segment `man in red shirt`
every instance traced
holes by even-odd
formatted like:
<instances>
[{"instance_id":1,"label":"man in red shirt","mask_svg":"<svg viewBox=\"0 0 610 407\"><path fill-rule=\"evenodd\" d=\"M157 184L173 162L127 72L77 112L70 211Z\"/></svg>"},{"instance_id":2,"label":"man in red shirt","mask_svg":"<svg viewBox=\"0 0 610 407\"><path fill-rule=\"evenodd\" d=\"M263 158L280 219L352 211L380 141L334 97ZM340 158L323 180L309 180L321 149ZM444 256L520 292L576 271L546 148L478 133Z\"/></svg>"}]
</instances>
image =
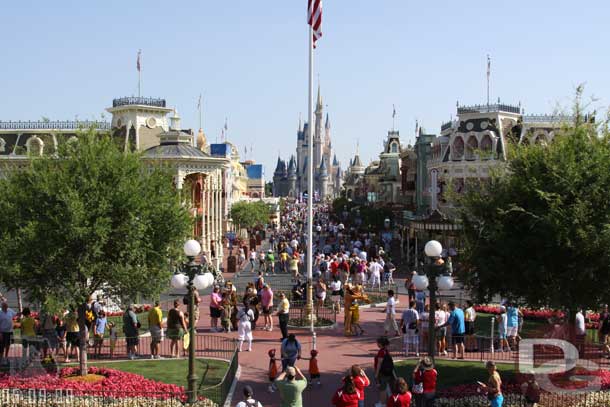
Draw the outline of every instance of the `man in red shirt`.
<instances>
[{"instance_id":1,"label":"man in red shirt","mask_svg":"<svg viewBox=\"0 0 610 407\"><path fill-rule=\"evenodd\" d=\"M331 263L330 262L330 267L331 273L333 277L338 275L339 271L338 266L339 268L339 263L336 257L333 257L333 259Z\"/></svg>"}]
</instances>

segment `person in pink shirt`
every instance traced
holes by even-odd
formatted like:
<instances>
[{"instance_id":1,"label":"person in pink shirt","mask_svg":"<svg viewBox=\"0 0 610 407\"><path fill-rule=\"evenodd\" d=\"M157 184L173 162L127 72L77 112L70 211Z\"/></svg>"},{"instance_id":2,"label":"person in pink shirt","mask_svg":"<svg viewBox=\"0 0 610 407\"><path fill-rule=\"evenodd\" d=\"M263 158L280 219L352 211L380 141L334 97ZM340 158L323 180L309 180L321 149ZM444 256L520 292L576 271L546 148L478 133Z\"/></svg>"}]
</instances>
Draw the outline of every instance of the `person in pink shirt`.
<instances>
[{"instance_id":1,"label":"person in pink shirt","mask_svg":"<svg viewBox=\"0 0 610 407\"><path fill-rule=\"evenodd\" d=\"M221 316L222 299L222 295L220 294L220 290L218 286L214 286L213 292L211 294L210 310L211 324L211 331L215 332L219 332L218 325L218 320Z\"/></svg>"},{"instance_id":2,"label":"person in pink shirt","mask_svg":"<svg viewBox=\"0 0 610 407\"><path fill-rule=\"evenodd\" d=\"M273 329L273 320L271 316L273 305L273 298L274 294L272 290L268 284L264 284L261 294L261 300L262 312L264 319L265 325L263 329L265 330L272 331Z\"/></svg>"}]
</instances>

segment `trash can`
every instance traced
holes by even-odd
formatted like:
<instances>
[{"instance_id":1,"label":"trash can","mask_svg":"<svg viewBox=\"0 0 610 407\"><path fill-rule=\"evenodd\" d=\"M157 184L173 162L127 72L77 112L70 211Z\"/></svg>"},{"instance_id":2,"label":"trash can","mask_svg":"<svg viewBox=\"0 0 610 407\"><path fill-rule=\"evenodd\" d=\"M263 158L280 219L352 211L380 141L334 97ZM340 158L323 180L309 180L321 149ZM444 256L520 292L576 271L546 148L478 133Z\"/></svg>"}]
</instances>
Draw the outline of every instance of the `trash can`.
<instances>
[{"instance_id":1,"label":"trash can","mask_svg":"<svg viewBox=\"0 0 610 407\"><path fill-rule=\"evenodd\" d=\"M228 257L227 262L227 272L230 273L236 273L236 271L237 261L236 256L232 255Z\"/></svg>"}]
</instances>

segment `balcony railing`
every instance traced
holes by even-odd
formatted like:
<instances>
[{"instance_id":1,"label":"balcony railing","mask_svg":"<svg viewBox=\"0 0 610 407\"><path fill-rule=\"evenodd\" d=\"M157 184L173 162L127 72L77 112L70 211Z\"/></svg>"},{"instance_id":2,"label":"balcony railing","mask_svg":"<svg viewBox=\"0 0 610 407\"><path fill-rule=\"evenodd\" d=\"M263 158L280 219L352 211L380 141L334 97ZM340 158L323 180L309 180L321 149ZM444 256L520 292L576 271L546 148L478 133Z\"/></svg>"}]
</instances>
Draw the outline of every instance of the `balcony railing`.
<instances>
[{"instance_id":1,"label":"balcony railing","mask_svg":"<svg viewBox=\"0 0 610 407\"><path fill-rule=\"evenodd\" d=\"M574 116L570 115L565 115L561 114L553 115L542 114L540 115L531 115L523 116L523 123L553 123L564 122L568 123L574 121Z\"/></svg>"},{"instance_id":2,"label":"balcony railing","mask_svg":"<svg viewBox=\"0 0 610 407\"><path fill-rule=\"evenodd\" d=\"M87 120L83 121L46 121L42 120L40 121L0 121L0 130L74 130L90 128L92 127L99 130L111 130L111 123L100 121L91 121Z\"/></svg>"},{"instance_id":3,"label":"balcony railing","mask_svg":"<svg viewBox=\"0 0 610 407\"><path fill-rule=\"evenodd\" d=\"M500 112L498 111L520 114L522 109L518 106L509 105L498 103L499 104L481 105L463 106L457 108L457 114L474 113L481 113Z\"/></svg>"},{"instance_id":4,"label":"balcony railing","mask_svg":"<svg viewBox=\"0 0 610 407\"><path fill-rule=\"evenodd\" d=\"M158 98L140 97L123 97L121 98L113 99L113 107L125 106L130 105L141 105L158 107L162 107L162 108L166 107L166 103L165 99Z\"/></svg>"},{"instance_id":5,"label":"balcony railing","mask_svg":"<svg viewBox=\"0 0 610 407\"><path fill-rule=\"evenodd\" d=\"M446 130L451 128L454 122L452 121L447 121L449 122L442 123L441 128L441 132L445 131Z\"/></svg>"}]
</instances>

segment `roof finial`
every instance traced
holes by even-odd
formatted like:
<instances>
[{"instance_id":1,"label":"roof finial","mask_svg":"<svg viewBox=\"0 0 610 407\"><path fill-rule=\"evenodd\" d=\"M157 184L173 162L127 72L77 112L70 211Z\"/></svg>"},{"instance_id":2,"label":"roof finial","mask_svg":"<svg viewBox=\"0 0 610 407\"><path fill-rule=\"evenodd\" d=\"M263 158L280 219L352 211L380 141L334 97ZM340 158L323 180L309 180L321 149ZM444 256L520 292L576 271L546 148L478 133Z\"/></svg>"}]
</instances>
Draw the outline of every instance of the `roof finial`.
<instances>
[{"instance_id":1,"label":"roof finial","mask_svg":"<svg viewBox=\"0 0 610 407\"><path fill-rule=\"evenodd\" d=\"M318 76L318 86L317 103L317 107L320 109L322 109L323 105L322 102L321 91L320 87L321 88L320 84L319 75Z\"/></svg>"}]
</instances>

